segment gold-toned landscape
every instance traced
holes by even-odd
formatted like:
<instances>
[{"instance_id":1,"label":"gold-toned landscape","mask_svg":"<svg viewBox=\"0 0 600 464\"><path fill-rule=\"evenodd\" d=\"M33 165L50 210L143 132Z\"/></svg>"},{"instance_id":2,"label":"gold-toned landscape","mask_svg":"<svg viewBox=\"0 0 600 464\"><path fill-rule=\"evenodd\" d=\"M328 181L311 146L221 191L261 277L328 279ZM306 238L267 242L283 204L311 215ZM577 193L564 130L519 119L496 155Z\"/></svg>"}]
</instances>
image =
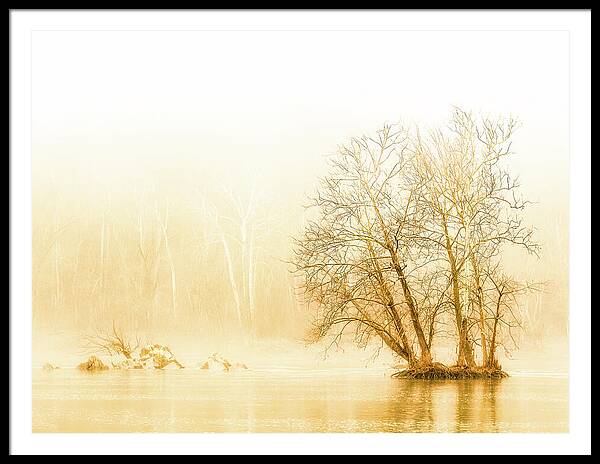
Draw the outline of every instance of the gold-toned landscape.
<instances>
[{"instance_id":1,"label":"gold-toned landscape","mask_svg":"<svg viewBox=\"0 0 600 464\"><path fill-rule=\"evenodd\" d=\"M365 33L361 41L347 34L291 32L275 44L268 32L236 32L215 51L193 32L155 34L91 32L75 43L67 30L33 34L32 222L33 432L568 432L568 132L567 51L561 34L539 32L530 36L490 33L475 44L468 33L430 33L446 40L420 43L375 80L374 66L390 57L378 44L392 39L392 32ZM525 76L491 76L473 61L431 86L427 82L438 68L454 69L467 43L472 54L509 49L514 63L530 69L527 59L543 38L555 53L540 55L535 72ZM415 76L404 74L409 60L422 64ZM368 52L370 64L352 59Z\"/></svg>"}]
</instances>

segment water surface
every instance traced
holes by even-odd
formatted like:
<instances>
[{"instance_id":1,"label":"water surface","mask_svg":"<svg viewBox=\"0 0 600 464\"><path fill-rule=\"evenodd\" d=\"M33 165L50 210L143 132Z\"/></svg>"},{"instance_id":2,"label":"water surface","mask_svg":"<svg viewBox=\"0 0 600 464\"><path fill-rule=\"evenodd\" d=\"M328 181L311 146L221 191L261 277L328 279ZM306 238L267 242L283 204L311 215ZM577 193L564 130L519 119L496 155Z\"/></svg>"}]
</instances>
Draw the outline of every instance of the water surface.
<instances>
[{"instance_id":1,"label":"water surface","mask_svg":"<svg viewBox=\"0 0 600 464\"><path fill-rule=\"evenodd\" d=\"M389 372L365 369L336 368L323 370L307 369L265 369L227 373L214 373L191 369L172 371L112 371L90 374L71 369L51 371L33 370L33 432L568 432L568 380L566 375L546 374L522 374L499 380L429 381L390 378Z\"/></svg>"}]
</instances>

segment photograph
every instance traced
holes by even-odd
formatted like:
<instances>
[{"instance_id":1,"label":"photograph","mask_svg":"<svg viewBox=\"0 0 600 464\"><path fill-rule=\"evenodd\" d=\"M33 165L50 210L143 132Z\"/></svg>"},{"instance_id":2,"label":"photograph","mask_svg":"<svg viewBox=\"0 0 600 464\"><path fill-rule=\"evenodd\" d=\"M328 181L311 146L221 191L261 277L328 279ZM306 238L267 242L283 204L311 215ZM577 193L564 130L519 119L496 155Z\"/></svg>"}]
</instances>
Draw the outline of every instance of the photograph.
<instances>
[{"instance_id":1,"label":"photograph","mask_svg":"<svg viewBox=\"0 0 600 464\"><path fill-rule=\"evenodd\" d=\"M572 90L590 94L591 50L574 52L576 42L591 37L591 12L476 12L347 10L343 11L11 10L11 28L22 49L11 47L11 129L23 129L20 140L11 133L11 160L24 170L11 178L11 252L11 268L17 260L22 284L11 296L11 368L17 363L28 412L10 406L26 439L50 446L81 440L119 440L121 452L132 452L126 442L162 440L169 455L181 440L222 443L222 453L232 453L236 437L264 444L277 439L325 439L386 440L393 454L431 453L436 441L519 438L521 444L567 439L587 429L575 411L590 405L589 194L590 102ZM577 442L591 454L589 428ZM575 177L581 163L587 178Z\"/></svg>"}]
</instances>

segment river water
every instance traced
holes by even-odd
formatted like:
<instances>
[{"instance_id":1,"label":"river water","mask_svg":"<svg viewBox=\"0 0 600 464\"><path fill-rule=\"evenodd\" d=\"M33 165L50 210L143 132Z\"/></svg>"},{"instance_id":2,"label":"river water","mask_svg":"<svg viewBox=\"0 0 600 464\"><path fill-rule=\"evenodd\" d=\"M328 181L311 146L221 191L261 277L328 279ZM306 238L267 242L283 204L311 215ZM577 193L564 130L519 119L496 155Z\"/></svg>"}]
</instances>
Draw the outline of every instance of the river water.
<instances>
[{"instance_id":1,"label":"river water","mask_svg":"<svg viewBox=\"0 0 600 464\"><path fill-rule=\"evenodd\" d=\"M390 378L390 373L375 369L337 368L333 369L265 369L218 373L190 369L159 371L110 371L92 374L66 369L51 371L33 369L32 432L568 432L568 379L566 374L523 373L502 380L428 381Z\"/></svg>"}]
</instances>

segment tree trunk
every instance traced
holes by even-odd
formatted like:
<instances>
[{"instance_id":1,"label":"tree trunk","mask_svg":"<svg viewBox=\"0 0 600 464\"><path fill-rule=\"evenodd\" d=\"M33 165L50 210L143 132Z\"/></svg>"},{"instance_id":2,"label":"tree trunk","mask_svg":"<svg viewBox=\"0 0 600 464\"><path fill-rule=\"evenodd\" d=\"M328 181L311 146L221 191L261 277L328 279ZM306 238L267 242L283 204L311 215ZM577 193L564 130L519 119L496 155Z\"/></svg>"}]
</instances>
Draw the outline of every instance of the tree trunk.
<instances>
[{"instance_id":1,"label":"tree trunk","mask_svg":"<svg viewBox=\"0 0 600 464\"><path fill-rule=\"evenodd\" d=\"M411 349L407 352L397 341L390 337L384 332L378 330L378 334L387 346L393 351L408 362L410 367L413 367L416 363L414 354ZM403 345L404 344L408 343L407 339L405 334L402 334Z\"/></svg>"},{"instance_id":2,"label":"tree trunk","mask_svg":"<svg viewBox=\"0 0 600 464\"><path fill-rule=\"evenodd\" d=\"M99 319L106 316L105 280L105 268L106 254L108 245L107 242L106 214L104 211L102 214L101 243L100 244L100 263L101 267L100 284L100 308L96 315L96 321L93 323L97 323ZM98 313L102 313L101 317Z\"/></svg>"},{"instance_id":3,"label":"tree trunk","mask_svg":"<svg viewBox=\"0 0 600 464\"><path fill-rule=\"evenodd\" d=\"M455 257L453 252L445 217L443 225L445 238L445 246L450 265L453 293L453 301L455 312L455 318L457 330L459 337L457 365L462 366L467 365L471 367L475 365L473 358L472 350L468 338L468 326L466 318L463 317L459 283L459 271L457 266Z\"/></svg>"},{"instance_id":4,"label":"tree trunk","mask_svg":"<svg viewBox=\"0 0 600 464\"><path fill-rule=\"evenodd\" d=\"M61 293L61 284L60 280L61 276L60 269L60 259L59 240L58 238L59 230L58 226L57 213L55 209L54 220L54 234L56 238L54 241L54 258L53 262L54 272L54 283L55 287L54 298L54 321L58 320L59 316L60 309Z\"/></svg>"},{"instance_id":5,"label":"tree trunk","mask_svg":"<svg viewBox=\"0 0 600 464\"><path fill-rule=\"evenodd\" d=\"M502 293L500 293L498 297L494 322L490 344L489 349L489 355L488 355L486 367L497 368L499 367L498 363L495 356L496 342L497 326L500 315L500 307L501 303Z\"/></svg>"},{"instance_id":6,"label":"tree trunk","mask_svg":"<svg viewBox=\"0 0 600 464\"><path fill-rule=\"evenodd\" d=\"M365 184L369 196L384 237L386 248L390 256L394 268L401 282L406 304L409 310L411 321L417 337L421 353L420 362L424 364L431 364L432 360L430 349L423 332L418 316L414 301L398 256L391 240L388 230L369 186Z\"/></svg>"},{"instance_id":7,"label":"tree trunk","mask_svg":"<svg viewBox=\"0 0 600 464\"><path fill-rule=\"evenodd\" d=\"M416 358L409 342L400 317L396 309L393 296L387 285L380 267L371 242L367 242L367 247L369 251L377 280L381 289L382 296L386 302L386 307L394 322L394 324L407 354L407 360L411 365L416 363ZM431 362L431 358L429 358L429 362Z\"/></svg>"},{"instance_id":8,"label":"tree trunk","mask_svg":"<svg viewBox=\"0 0 600 464\"><path fill-rule=\"evenodd\" d=\"M173 259L172 257L171 250L169 245L167 231L165 226L161 222L161 227L164 239L165 247L166 252L169 265L171 286L171 294L172 316L175 321L177 317L176 298L176 278Z\"/></svg>"},{"instance_id":9,"label":"tree trunk","mask_svg":"<svg viewBox=\"0 0 600 464\"><path fill-rule=\"evenodd\" d=\"M352 299L352 304L356 307L358 311L369 323L368 325L375 329L375 330L379 336L390 349L408 362L411 367L415 365L417 362L414 352L409 342L401 322L396 327L400 339L400 343L385 331L378 328L376 323L372 323L366 311L358 305L356 301ZM387 307L394 305L393 299L388 303Z\"/></svg>"},{"instance_id":10,"label":"tree trunk","mask_svg":"<svg viewBox=\"0 0 600 464\"><path fill-rule=\"evenodd\" d=\"M486 331L483 304L483 296L480 281L479 269L473 254L471 254L471 263L473 268L476 292L476 303L478 307L479 321L481 340L482 364L485 367L488 363L488 353Z\"/></svg>"},{"instance_id":11,"label":"tree trunk","mask_svg":"<svg viewBox=\"0 0 600 464\"><path fill-rule=\"evenodd\" d=\"M394 266L399 276L405 298L409 311L414 330L415 330L421 352L420 362L423 364L432 364L432 358L429 345L426 340L420 323L412 295L403 272L401 268L395 264Z\"/></svg>"},{"instance_id":12,"label":"tree trunk","mask_svg":"<svg viewBox=\"0 0 600 464\"><path fill-rule=\"evenodd\" d=\"M254 327L256 305L255 304L255 265L256 267L254 252L253 235L250 229L247 246L248 251L247 256L247 281L248 303L248 308L250 324L252 330Z\"/></svg>"},{"instance_id":13,"label":"tree trunk","mask_svg":"<svg viewBox=\"0 0 600 464\"><path fill-rule=\"evenodd\" d=\"M469 367L475 367L476 364L474 359L473 352L472 344L468 336L468 322L467 318L463 318L460 336L460 341L462 345L462 351L464 359L465 364Z\"/></svg>"},{"instance_id":14,"label":"tree trunk","mask_svg":"<svg viewBox=\"0 0 600 464\"><path fill-rule=\"evenodd\" d=\"M222 232L222 241L226 260L228 269L228 273L230 284L234 298L235 303L236 307L236 313L238 322L240 329L243 325L241 309L241 303L236 281L235 278L233 266L232 259L228 244L224 234Z\"/></svg>"}]
</instances>

